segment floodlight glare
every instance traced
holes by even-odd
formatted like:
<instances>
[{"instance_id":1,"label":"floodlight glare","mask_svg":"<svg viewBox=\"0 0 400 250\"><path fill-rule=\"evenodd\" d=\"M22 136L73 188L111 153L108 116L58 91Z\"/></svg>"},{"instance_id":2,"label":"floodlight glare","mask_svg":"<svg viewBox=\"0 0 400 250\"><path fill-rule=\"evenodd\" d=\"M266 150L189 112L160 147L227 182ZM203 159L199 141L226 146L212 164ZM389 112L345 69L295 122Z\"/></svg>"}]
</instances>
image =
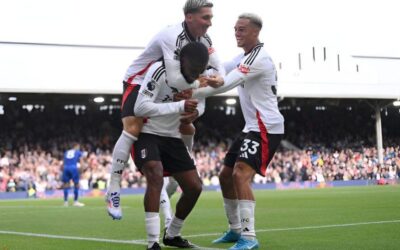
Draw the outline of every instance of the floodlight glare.
<instances>
[{"instance_id":1,"label":"floodlight glare","mask_svg":"<svg viewBox=\"0 0 400 250\"><path fill-rule=\"evenodd\" d=\"M95 97L93 100L95 101L93 102L100 103L104 102L104 98L100 96L101 97Z\"/></svg>"},{"instance_id":2,"label":"floodlight glare","mask_svg":"<svg viewBox=\"0 0 400 250\"><path fill-rule=\"evenodd\" d=\"M393 105L397 107L400 106L400 99L399 99L395 101L394 100Z\"/></svg>"},{"instance_id":3,"label":"floodlight glare","mask_svg":"<svg viewBox=\"0 0 400 250\"><path fill-rule=\"evenodd\" d=\"M236 99L234 98L230 98L226 99L226 104L228 105L232 105L236 104Z\"/></svg>"}]
</instances>

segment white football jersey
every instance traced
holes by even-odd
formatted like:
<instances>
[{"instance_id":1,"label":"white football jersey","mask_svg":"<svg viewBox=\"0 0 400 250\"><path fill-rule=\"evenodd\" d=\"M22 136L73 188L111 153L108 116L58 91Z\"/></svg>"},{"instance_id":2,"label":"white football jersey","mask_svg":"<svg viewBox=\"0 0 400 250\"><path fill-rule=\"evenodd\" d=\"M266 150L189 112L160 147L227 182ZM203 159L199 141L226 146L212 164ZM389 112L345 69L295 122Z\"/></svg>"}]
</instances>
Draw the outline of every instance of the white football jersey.
<instances>
[{"instance_id":1,"label":"white football jersey","mask_svg":"<svg viewBox=\"0 0 400 250\"><path fill-rule=\"evenodd\" d=\"M165 65L160 61L151 65L147 72L142 85L141 86L135 105L135 114L139 117L146 117L142 132L146 133L155 134L160 136L182 138L179 130L181 114L184 110L184 102L186 101L173 102L173 95L178 91L174 88L169 86L166 80L166 72ZM205 101L206 100L199 101L198 108L199 114L204 113Z\"/></svg>"},{"instance_id":2,"label":"white football jersey","mask_svg":"<svg viewBox=\"0 0 400 250\"><path fill-rule=\"evenodd\" d=\"M224 75L224 69L212 45L212 42L210 38L207 34L197 39L192 36L187 29L184 22L173 26L169 26L159 32L149 43L139 57L132 62L127 71L124 78L124 81L130 84L141 84L148 69L153 63L160 60L164 60L168 78L167 80L170 86L181 90L196 86L188 85L180 72L180 67L179 54L182 47L190 42L195 41L203 43L208 49L210 58L209 61L209 67L213 68L219 72L219 74Z\"/></svg>"},{"instance_id":3,"label":"white football jersey","mask_svg":"<svg viewBox=\"0 0 400 250\"><path fill-rule=\"evenodd\" d=\"M262 131L272 134L284 134L284 119L279 110L277 98L277 74L275 66L271 58L264 48L262 42L256 46L247 54L241 54L225 65L227 72L231 70L224 79L225 84L217 89L209 87L196 89L193 93L193 97L204 97L224 92L237 86L242 110L245 122L244 132L254 131L258 132Z\"/></svg>"}]
</instances>

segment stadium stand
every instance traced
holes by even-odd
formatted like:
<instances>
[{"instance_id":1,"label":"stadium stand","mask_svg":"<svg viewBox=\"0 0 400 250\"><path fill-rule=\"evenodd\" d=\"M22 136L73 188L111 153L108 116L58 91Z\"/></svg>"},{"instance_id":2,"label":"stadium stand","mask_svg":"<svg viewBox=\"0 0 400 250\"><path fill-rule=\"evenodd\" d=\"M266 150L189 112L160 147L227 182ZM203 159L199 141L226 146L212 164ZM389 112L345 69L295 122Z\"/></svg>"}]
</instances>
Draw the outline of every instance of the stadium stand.
<instances>
[{"instance_id":1,"label":"stadium stand","mask_svg":"<svg viewBox=\"0 0 400 250\"><path fill-rule=\"evenodd\" d=\"M120 130L119 106L111 101L114 96L106 96L106 102L102 104L93 103L91 95L17 94L17 101L9 101L3 93L0 102L4 115L0 115L0 192L28 191L32 189L39 191L59 189L61 184L62 153L72 141L79 141L87 153L81 176L81 189L106 188L110 169L112 148ZM400 179L400 132L397 127L400 122L400 110L392 106L382 109L382 120L384 144L384 165L379 164L375 145L374 110L367 105L367 101L357 100L287 99L280 102L280 108L286 119L286 143L282 144L268 170L267 177L255 176L254 183L282 183L296 181L308 181L319 182L339 180L365 180ZM208 99L206 113L196 121L197 132L195 141L194 154L199 172L205 185L218 185L217 175L222 165L227 148L243 125L239 104L229 105L225 104L226 97L214 97ZM145 180L131 162L131 167L124 171L122 184L122 188L146 186ZM282 145L294 145L294 149Z\"/></svg>"}]
</instances>

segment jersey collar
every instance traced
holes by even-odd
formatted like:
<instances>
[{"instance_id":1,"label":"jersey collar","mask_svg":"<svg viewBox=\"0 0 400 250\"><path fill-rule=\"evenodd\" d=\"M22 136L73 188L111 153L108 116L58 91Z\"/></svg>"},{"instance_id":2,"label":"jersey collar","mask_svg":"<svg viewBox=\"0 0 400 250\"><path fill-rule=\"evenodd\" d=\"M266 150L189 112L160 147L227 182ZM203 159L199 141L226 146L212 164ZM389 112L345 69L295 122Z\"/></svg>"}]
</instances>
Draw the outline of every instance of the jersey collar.
<instances>
[{"instance_id":1,"label":"jersey collar","mask_svg":"<svg viewBox=\"0 0 400 250\"><path fill-rule=\"evenodd\" d=\"M184 28L185 34L189 41L193 42L196 41L196 40L192 34L190 33L188 28L186 22L183 22L183 26Z\"/></svg>"}]
</instances>

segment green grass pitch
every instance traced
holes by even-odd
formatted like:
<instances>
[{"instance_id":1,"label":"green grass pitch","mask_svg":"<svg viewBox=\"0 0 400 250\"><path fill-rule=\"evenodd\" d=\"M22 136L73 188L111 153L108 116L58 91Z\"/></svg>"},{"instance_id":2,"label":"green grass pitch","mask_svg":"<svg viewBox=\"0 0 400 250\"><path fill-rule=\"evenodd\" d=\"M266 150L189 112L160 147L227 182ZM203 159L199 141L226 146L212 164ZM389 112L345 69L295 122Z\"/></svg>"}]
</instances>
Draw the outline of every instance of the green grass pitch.
<instances>
[{"instance_id":1,"label":"green grass pitch","mask_svg":"<svg viewBox=\"0 0 400 250\"><path fill-rule=\"evenodd\" d=\"M261 249L302 249L306 250L371 249L400 249L400 186L370 186L366 187L357 187L293 190L274 190L256 191L256 230ZM82 208L62 206L62 200L22 200L0 201L0 250L51 250L67 250L145 249L146 234L144 224L143 195L122 196L123 221L112 221L107 215L103 198L88 198L80 200L87 204ZM182 234L203 249L228 249L232 244L214 244L210 242L228 228L222 205L221 193L213 191L203 192L194 210L185 222ZM172 201L174 205L179 194L175 194Z\"/></svg>"}]
</instances>

